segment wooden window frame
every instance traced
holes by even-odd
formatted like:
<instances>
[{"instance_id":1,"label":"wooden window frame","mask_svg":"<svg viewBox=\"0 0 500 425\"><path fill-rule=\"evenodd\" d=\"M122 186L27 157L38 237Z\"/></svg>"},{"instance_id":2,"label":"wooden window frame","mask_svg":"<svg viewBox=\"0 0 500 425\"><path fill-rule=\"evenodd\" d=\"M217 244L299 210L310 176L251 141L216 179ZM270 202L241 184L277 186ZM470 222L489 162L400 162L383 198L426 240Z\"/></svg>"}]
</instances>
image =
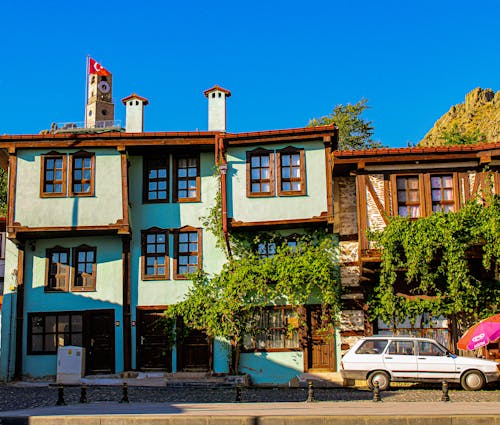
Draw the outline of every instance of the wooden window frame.
<instances>
[{"instance_id":1,"label":"wooden window frame","mask_svg":"<svg viewBox=\"0 0 500 425\"><path fill-rule=\"evenodd\" d=\"M425 191L426 209L427 215L433 214L432 185L431 186L432 177L438 177L451 176L452 181L453 201L447 201L443 204L443 201L440 202L441 205L449 205L453 205L454 212L458 211L460 206L459 201L458 174L459 173L453 172L437 172L435 173L430 173L426 174L424 179L425 183Z\"/></svg>"},{"instance_id":2,"label":"wooden window frame","mask_svg":"<svg viewBox=\"0 0 500 425\"><path fill-rule=\"evenodd\" d=\"M302 196L306 195L306 186L305 163L305 150L302 148L296 148L290 146L283 149L277 150L276 154L277 158L277 174L278 196ZM285 179L282 176L282 155L293 155L298 153L300 157L299 171L300 169L300 178L296 178L292 177ZM287 181L291 184L295 182L300 182L300 190L289 190L287 191L282 189L282 185L283 181ZM289 167L291 168L291 163Z\"/></svg>"},{"instance_id":3,"label":"wooden window frame","mask_svg":"<svg viewBox=\"0 0 500 425\"><path fill-rule=\"evenodd\" d=\"M196 232L198 236L198 249L196 253L198 257L198 269L202 269L202 229L189 226L187 226L180 229L174 230L174 247L173 270L173 278L176 280L183 280L187 279L186 275L182 274L178 272L179 266L179 238L180 234L185 233L192 233Z\"/></svg>"},{"instance_id":4,"label":"wooden window frame","mask_svg":"<svg viewBox=\"0 0 500 425\"><path fill-rule=\"evenodd\" d=\"M95 154L90 152L82 151L78 151L80 152L73 153L69 155L70 159L69 158L70 192L70 197L93 197L95 194ZM89 180L90 188L90 192L75 192L74 190L75 180L73 175L74 169L74 161L77 159L84 159L86 158L90 158L90 171L91 175ZM77 181L82 182L82 186L86 181L82 175L82 179Z\"/></svg>"},{"instance_id":5,"label":"wooden window frame","mask_svg":"<svg viewBox=\"0 0 500 425\"><path fill-rule=\"evenodd\" d=\"M275 174L274 153L273 151L261 148L258 148L251 151L246 152L246 168L247 186L246 184L247 197L251 198L258 197L271 197L275 196ZM252 157L259 156L265 156L269 156L269 179L259 179L259 183L265 182L269 181L270 192L252 192Z\"/></svg>"},{"instance_id":6,"label":"wooden window frame","mask_svg":"<svg viewBox=\"0 0 500 425\"><path fill-rule=\"evenodd\" d=\"M301 330L299 325L299 312L291 306L286 305L284 306L269 306L262 309L262 314L267 314L267 312L280 310L282 315L283 326L277 327L265 327L259 328L257 323L254 327L255 330L259 329L264 333L269 333L270 330L283 330L282 348L269 348L269 338L266 339L266 348L258 348L256 344L253 348L245 348L242 344L241 352L283 352L302 351L301 344ZM293 347L285 347L286 341L290 338L287 338L288 324L284 316L286 311L294 311L297 319L297 326L293 328L297 330L297 346Z\"/></svg>"},{"instance_id":7,"label":"wooden window frame","mask_svg":"<svg viewBox=\"0 0 500 425\"><path fill-rule=\"evenodd\" d=\"M28 313L28 324L27 353L29 355L48 355L57 354L59 335L68 334L71 342L72 335L81 334L81 340L83 345L84 337L84 313L81 311L65 311L61 312L32 312ZM42 344L45 349L46 335L55 335L56 341L55 350L49 350L33 351L33 335L42 335ZM47 332L46 325L46 316L55 316L56 329L55 332ZM59 318L62 316L69 316L69 328L67 332L63 331L59 331ZM42 317L43 322L42 327L43 328L42 332L33 332L33 326L32 319L35 317ZM81 321L82 325L80 331L72 331L72 316L81 315Z\"/></svg>"},{"instance_id":8,"label":"wooden window frame","mask_svg":"<svg viewBox=\"0 0 500 425\"><path fill-rule=\"evenodd\" d=\"M143 203L168 203L170 198L170 172L169 155L165 154L154 157L143 157ZM161 163L162 161L165 166L166 170L166 178L162 179L158 178L154 179L155 182L166 181L166 199L149 199L149 182L150 184L149 174L151 167L152 163Z\"/></svg>"},{"instance_id":9,"label":"wooden window frame","mask_svg":"<svg viewBox=\"0 0 500 425\"><path fill-rule=\"evenodd\" d=\"M191 155L187 154L182 155L177 155L173 157L173 161L172 194L173 202L180 203L201 202L201 188L200 165L200 154ZM179 180L190 180L187 178L178 178L179 161L185 159L183 160L196 159L196 172L197 174L195 179L196 183L196 197L179 197L179 191L178 186Z\"/></svg>"},{"instance_id":10,"label":"wooden window frame","mask_svg":"<svg viewBox=\"0 0 500 425\"><path fill-rule=\"evenodd\" d=\"M398 197L397 178L404 178L417 177L419 186L418 190L419 196L420 215L412 218L409 214L406 218L415 219L420 218L425 216L426 210L425 197L423 175L419 173L408 173L406 174L395 174L391 175L391 182L393 197L392 195L393 213L394 216L399 216L399 206Z\"/></svg>"},{"instance_id":11,"label":"wooden window frame","mask_svg":"<svg viewBox=\"0 0 500 425\"><path fill-rule=\"evenodd\" d=\"M155 227L141 231L141 279L145 281L168 280L170 273L170 266L169 243L169 232L168 230ZM147 274L147 260L148 256L147 249L147 236L150 234L154 234L156 235L161 234L165 235L165 252L163 257L165 261L164 265L165 273L162 275L158 274L152 275ZM155 258L162 256L160 255L154 255ZM155 270L158 265L155 264Z\"/></svg>"},{"instance_id":12,"label":"wooden window frame","mask_svg":"<svg viewBox=\"0 0 500 425\"><path fill-rule=\"evenodd\" d=\"M86 245L80 245L80 246L73 248L73 259L72 270L71 291L76 292L89 292L96 291L96 287L97 255L97 248ZM94 256L94 263L93 261L91 280L92 284L90 286L88 285L76 286L76 282L79 276L78 271L78 267L79 263L78 258L78 254L83 251L93 252Z\"/></svg>"},{"instance_id":13,"label":"wooden window frame","mask_svg":"<svg viewBox=\"0 0 500 425\"><path fill-rule=\"evenodd\" d=\"M44 287L44 292L67 292L69 288L70 282L71 258L71 249L57 246L46 250L46 275ZM52 257L53 253L65 253L67 256L68 262L66 265L66 271L62 273L59 272L59 265L62 263L57 263L58 272L53 276L51 275ZM57 286L53 287L49 286L49 282L52 277L56 280ZM59 285L59 276L64 275L65 281L64 285Z\"/></svg>"},{"instance_id":14,"label":"wooden window frame","mask_svg":"<svg viewBox=\"0 0 500 425\"><path fill-rule=\"evenodd\" d=\"M40 198L67 197L67 155L62 153L54 152L50 152L41 156L41 164L40 187ZM52 159L62 159L62 192L46 192L45 189L46 179L45 181L46 167L46 161Z\"/></svg>"}]
</instances>

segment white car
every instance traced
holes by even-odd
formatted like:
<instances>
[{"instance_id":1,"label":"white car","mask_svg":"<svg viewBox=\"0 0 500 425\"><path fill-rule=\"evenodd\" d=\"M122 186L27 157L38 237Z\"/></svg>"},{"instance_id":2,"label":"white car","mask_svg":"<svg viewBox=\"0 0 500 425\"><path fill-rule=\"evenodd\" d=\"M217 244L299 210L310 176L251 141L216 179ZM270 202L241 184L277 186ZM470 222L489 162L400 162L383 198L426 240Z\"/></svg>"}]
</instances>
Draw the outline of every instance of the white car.
<instances>
[{"instance_id":1,"label":"white car","mask_svg":"<svg viewBox=\"0 0 500 425\"><path fill-rule=\"evenodd\" d=\"M398 336L375 336L361 338L342 358L341 367L341 374L344 379L366 380L371 390L377 380L381 390L387 389L391 381L398 382L449 382L460 383L465 390L480 390L487 383L500 380L500 366L497 362L478 358L457 356L432 339Z\"/></svg>"}]
</instances>

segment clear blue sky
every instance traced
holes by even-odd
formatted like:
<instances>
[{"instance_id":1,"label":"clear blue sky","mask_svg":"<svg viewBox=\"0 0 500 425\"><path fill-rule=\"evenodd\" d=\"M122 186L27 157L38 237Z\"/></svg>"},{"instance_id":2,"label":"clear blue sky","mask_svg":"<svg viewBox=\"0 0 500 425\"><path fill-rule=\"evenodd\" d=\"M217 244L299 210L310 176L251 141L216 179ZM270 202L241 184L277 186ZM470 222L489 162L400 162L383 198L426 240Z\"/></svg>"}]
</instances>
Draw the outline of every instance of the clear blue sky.
<instances>
[{"instance_id":1,"label":"clear blue sky","mask_svg":"<svg viewBox=\"0 0 500 425\"><path fill-rule=\"evenodd\" d=\"M306 126L310 118L328 115L336 104L354 103L366 97L371 108L365 115L375 126L375 138L386 145L397 147L418 142L433 124L451 105L463 102L466 93L476 87L500 89L500 34L497 23L500 12L500 2L491 0L473 2L462 0L377 1L369 0L347 1L324 0L314 1L213 1L191 0L95 1L9 0L0 7L0 32L1 46L0 87L3 99L0 108L0 134L37 133L54 122L84 121L85 59L88 53L113 73L115 117L124 121L122 98L134 92L149 99L145 117L145 131L207 130L207 102L202 92L216 83L232 91L228 103L228 131L238 132Z\"/></svg>"}]
</instances>

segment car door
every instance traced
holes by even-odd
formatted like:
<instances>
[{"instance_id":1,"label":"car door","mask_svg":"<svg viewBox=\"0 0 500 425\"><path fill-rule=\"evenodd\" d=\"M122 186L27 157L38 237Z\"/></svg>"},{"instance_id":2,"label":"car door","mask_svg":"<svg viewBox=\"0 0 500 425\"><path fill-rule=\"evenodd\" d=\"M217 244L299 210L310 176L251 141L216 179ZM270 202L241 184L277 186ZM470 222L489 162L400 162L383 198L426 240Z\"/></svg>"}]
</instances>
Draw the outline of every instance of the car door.
<instances>
[{"instance_id":1,"label":"car door","mask_svg":"<svg viewBox=\"0 0 500 425\"><path fill-rule=\"evenodd\" d=\"M393 379L397 378L406 379L416 379L418 375L417 358L415 348L414 340L392 340L384 353L383 358L386 369L391 372Z\"/></svg>"},{"instance_id":2,"label":"car door","mask_svg":"<svg viewBox=\"0 0 500 425\"><path fill-rule=\"evenodd\" d=\"M448 355L445 349L432 341L418 341L418 354L417 358L418 368L418 375L419 379L450 380L458 378L459 372L457 371L455 359Z\"/></svg>"}]
</instances>

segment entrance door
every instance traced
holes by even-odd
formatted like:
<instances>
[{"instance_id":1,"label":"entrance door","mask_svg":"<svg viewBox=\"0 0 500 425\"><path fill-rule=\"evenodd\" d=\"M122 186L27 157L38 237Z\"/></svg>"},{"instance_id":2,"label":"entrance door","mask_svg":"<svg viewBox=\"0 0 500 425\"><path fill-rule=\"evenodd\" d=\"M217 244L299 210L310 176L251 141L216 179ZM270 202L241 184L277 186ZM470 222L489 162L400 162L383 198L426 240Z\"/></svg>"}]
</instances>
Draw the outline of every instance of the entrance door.
<instances>
[{"instance_id":1,"label":"entrance door","mask_svg":"<svg viewBox=\"0 0 500 425\"><path fill-rule=\"evenodd\" d=\"M211 359L212 346L205 332L197 330L183 328L185 327L182 323L178 332L179 337L178 341L177 370L187 372L197 372L208 371L212 368Z\"/></svg>"},{"instance_id":2,"label":"entrance door","mask_svg":"<svg viewBox=\"0 0 500 425\"><path fill-rule=\"evenodd\" d=\"M307 322L308 328L307 343L307 369L321 369L331 371L335 371L335 352L334 335L333 330L326 330L322 329L322 313L321 306L307 306Z\"/></svg>"},{"instance_id":3,"label":"entrance door","mask_svg":"<svg viewBox=\"0 0 500 425\"><path fill-rule=\"evenodd\" d=\"M86 352L86 373L90 374L111 373L115 373L115 333L114 310L91 310L84 313L84 333Z\"/></svg>"},{"instance_id":4,"label":"entrance door","mask_svg":"<svg viewBox=\"0 0 500 425\"><path fill-rule=\"evenodd\" d=\"M154 370L171 371L171 349L169 345L165 327L165 323L163 320L163 311L138 309L137 312L137 368L141 370Z\"/></svg>"}]
</instances>

